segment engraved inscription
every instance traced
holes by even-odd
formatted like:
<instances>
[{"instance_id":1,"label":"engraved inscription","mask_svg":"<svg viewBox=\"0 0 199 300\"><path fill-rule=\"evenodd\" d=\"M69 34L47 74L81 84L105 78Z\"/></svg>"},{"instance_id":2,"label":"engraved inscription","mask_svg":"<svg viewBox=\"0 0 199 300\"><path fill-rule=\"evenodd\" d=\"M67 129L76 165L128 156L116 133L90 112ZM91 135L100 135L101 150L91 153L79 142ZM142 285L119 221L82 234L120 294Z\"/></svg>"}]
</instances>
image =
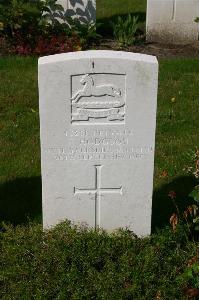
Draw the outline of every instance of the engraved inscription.
<instances>
[{"instance_id":1,"label":"engraved inscription","mask_svg":"<svg viewBox=\"0 0 199 300\"><path fill-rule=\"evenodd\" d=\"M150 147L134 147L130 148L126 147L98 147L94 148L90 147L81 148L77 150L75 150L72 148L66 148L62 147L58 148L51 148L45 149L45 153L51 154L54 159L58 161L77 160L133 160L140 160L145 158L148 156L152 155L153 151L153 148L149 146Z\"/></svg>"},{"instance_id":2,"label":"engraved inscription","mask_svg":"<svg viewBox=\"0 0 199 300\"><path fill-rule=\"evenodd\" d=\"M58 161L77 160L137 160L144 159L153 154L153 147L150 145L135 145L133 141L133 131L126 129L122 130L100 129L91 130L93 129L85 130L77 130L73 130L65 131L66 144L62 146L49 148L45 149L45 153L52 155L53 158Z\"/></svg>"},{"instance_id":3,"label":"engraved inscription","mask_svg":"<svg viewBox=\"0 0 199 300\"><path fill-rule=\"evenodd\" d=\"M102 188L101 185L101 171L103 167L102 165L95 165L95 187L92 189L88 189L78 188L74 187L74 195L81 194L94 194L95 196L95 228L99 227L100 225L100 219L101 215L100 211L101 197L102 194L118 194L122 195L122 186L118 188Z\"/></svg>"},{"instance_id":4,"label":"engraved inscription","mask_svg":"<svg viewBox=\"0 0 199 300\"><path fill-rule=\"evenodd\" d=\"M72 88L71 95L71 113L72 111L71 122L73 124L79 124L86 123L90 125L98 123L102 124L113 123L124 124L125 114L125 74L103 74L93 73L91 74L75 75L71 77L71 84Z\"/></svg>"}]
</instances>

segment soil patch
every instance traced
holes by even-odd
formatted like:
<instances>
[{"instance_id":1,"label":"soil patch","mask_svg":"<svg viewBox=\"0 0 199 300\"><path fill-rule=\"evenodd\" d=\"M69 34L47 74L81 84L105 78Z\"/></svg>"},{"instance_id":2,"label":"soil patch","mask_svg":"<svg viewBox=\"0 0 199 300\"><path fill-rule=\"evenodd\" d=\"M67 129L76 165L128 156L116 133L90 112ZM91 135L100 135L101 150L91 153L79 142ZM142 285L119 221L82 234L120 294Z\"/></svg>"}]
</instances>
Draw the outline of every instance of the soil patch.
<instances>
[{"instance_id":1,"label":"soil patch","mask_svg":"<svg viewBox=\"0 0 199 300\"><path fill-rule=\"evenodd\" d=\"M182 45L165 44L157 43L148 43L144 42L140 44L135 45L128 47L120 47L115 40L111 39L102 39L98 45L94 47L98 50L119 50L137 53L141 53L145 54L154 55L158 57L159 58L170 58L168 59L175 58L194 58L198 57L199 59L199 41L196 42L192 44Z\"/></svg>"}]
</instances>

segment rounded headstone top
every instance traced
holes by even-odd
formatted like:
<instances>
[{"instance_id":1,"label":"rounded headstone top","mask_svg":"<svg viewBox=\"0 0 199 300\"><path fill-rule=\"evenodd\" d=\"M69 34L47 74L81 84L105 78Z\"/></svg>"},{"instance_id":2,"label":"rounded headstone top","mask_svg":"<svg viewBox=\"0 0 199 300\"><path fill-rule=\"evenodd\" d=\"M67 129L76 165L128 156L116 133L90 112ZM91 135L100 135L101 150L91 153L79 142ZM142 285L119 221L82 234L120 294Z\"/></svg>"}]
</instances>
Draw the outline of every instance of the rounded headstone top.
<instances>
[{"instance_id":1,"label":"rounded headstone top","mask_svg":"<svg viewBox=\"0 0 199 300\"><path fill-rule=\"evenodd\" d=\"M81 51L58 54L46 56L39 58L39 65L51 63L55 63L63 61L74 60L90 58L91 59L99 58L110 59L124 59L129 60L142 61L150 63L157 63L157 59L155 56L137 53L127 52L122 51L102 50L89 50L87 51Z\"/></svg>"}]
</instances>

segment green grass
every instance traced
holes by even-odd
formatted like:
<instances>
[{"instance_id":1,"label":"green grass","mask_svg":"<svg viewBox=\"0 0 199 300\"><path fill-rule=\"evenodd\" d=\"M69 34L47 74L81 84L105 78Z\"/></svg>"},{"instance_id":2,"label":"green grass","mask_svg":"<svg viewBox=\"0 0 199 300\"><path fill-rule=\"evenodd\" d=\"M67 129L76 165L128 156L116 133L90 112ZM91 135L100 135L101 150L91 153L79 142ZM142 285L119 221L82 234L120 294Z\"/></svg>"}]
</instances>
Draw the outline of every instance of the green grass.
<instances>
[{"instance_id":1,"label":"green grass","mask_svg":"<svg viewBox=\"0 0 199 300\"><path fill-rule=\"evenodd\" d=\"M117 20L117 16L123 16L124 18L130 13L131 15L138 16L139 27L143 32L145 31L146 9L146 0L97 0L97 16L98 32L103 36L112 36L113 34L112 24L116 22Z\"/></svg>"},{"instance_id":2,"label":"green grass","mask_svg":"<svg viewBox=\"0 0 199 300\"><path fill-rule=\"evenodd\" d=\"M158 99L157 122L156 141L155 164L154 186L153 207L153 222L154 226L166 222L171 214L173 209L173 205L169 200L168 195L169 191L175 191L177 195L176 203L183 209L189 204L188 195L192 190L196 182L188 170L193 166L193 159L197 148L199 148L199 121L198 117L199 105L198 97L199 93L199 59L176 59L164 61L160 64Z\"/></svg>"},{"instance_id":3,"label":"green grass","mask_svg":"<svg viewBox=\"0 0 199 300\"><path fill-rule=\"evenodd\" d=\"M40 160L39 137L39 120L38 103L37 80L37 60L34 58L27 58L13 57L11 58L0 58L0 79L1 83L0 88L0 150L1 161L0 168L0 197L1 201L0 208L1 219L7 219L15 223L26 221L28 216L33 217L41 215L41 197Z\"/></svg>"},{"instance_id":4,"label":"green grass","mask_svg":"<svg viewBox=\"0 0 199 300\"><path fill-rule=\"evenodd\" d=\"M15 299L39 299L43 300L52 299L62 300L69 299L76 300L129 299L145 300L152 299L162 299L169 300L173 299L186 300L184 288L199 288L199 280L198 249L196 244L191 241L187 242L187 233L184 227L179 227L175 234L167 229L149 238L141 239L135 238L127 231L122 231L109 235L103 232L92 231L85 228L75 228L66 223L59 225L52 230L47 232L42 231L41 225L32 225L13 228L7 226L4 233L0 233L1 243L0 262L1 266L0 275L1 288L0 293L0 298L4 300Z\"/></svg>"},{"instance_id":5,"label":"green grass","mask_svg":"<svg viewBox=\"0 0 199 300\"><path fill-rule=\"evenodd\" d=\"M130 13L134 14L135 13L141 13L145 14L146 10L146 0L97 0L97 20L108 18L112 17L116 15L124 15Z\"/></svg>"},{"instance_id":6,"label":"green grass","mask_svg":"<svg viewBox=\"0 0 199 300\"><path fill-rule=\"evenodd\" d=\"M1 151L0 178L0 219L10 221L16 224L27 221L27 215L31 219L41 220L41 192L39 134L39 121L37 79L37 58L6 57L0 59L0 112L1 127L0 146ZM176 201L180 207L185 208L189 203L188 195L196 183L188 169L193 166L193 157L198 145L199 135L198 131L199 123L198 115L199 107L198 97L199 93L199 59L174 59L169 61L161 61L160 66L157 123L155 163L153 206L153 227L160 226L167 224L170 216L174 210L173 204L168 196L169 191L174 191L178 194Z\"/></svg>"}]
</instances>

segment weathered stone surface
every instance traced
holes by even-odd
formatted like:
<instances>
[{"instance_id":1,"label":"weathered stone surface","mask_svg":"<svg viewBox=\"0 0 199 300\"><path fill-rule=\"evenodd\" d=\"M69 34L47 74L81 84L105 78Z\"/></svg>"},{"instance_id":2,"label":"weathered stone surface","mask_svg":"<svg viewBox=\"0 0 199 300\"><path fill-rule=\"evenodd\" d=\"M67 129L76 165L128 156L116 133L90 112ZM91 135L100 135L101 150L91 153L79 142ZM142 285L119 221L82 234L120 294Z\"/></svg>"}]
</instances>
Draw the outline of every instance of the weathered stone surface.
<instances>
[{"instance_id":1,"label":"weathered stone surface","mask_svg":"<svg viewBox=\"0 0 199 300\"><path fill-rule=\"evenodd\" d=\"M199 0L147 0L147 26L146 30L147 34L147 41L163 42L166 43L183 44L198 41L199 31L199 25L194 21L199 15Z\"/></svg>"},{"instance_id":2,"label":"weathered stone surface","mask_svg":"<svg viewBox=\"0 0 199 300\"><path fill-rule=\"evenodd\" d=\"M151 233L151 214L154 154L158 64L156 58L152 56L122 52L106 51L85 51L44 57L39 59L39 87L40 109L42 181L43 191L43 223L45 228L55 224L67 218L76 223L85 222L93 227L99 226L108 230L113 230L120 227L127 227L142 237Z\"/></svg>"}]
</instances>

